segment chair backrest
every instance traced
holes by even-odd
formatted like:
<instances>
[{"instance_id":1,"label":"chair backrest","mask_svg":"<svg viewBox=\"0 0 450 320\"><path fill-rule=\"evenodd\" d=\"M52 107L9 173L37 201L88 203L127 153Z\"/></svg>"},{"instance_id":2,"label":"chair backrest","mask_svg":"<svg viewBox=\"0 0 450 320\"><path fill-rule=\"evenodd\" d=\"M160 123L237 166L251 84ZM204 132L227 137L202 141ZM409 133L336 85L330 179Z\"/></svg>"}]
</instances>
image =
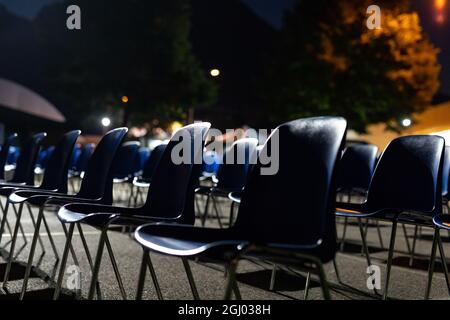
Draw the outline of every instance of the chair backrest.
<instances>
[{"instance_id":1,"label":"chair backrest","mask_svg":"<svg viewBox=\"0 0 450 320\"><path fill-rule=\"evenodd\" d=\"M88 163L88 165L81 183L80 190L77 195L79 197L93 199L102 199L104 203L112 204L112 179L111 168L123 139L128 131L128 128L116 128L105 134L95 149Z\"/></svg>"},{"instance_id":2,"label":"chair backrest","mask_svg":"<svg viewBox=\"0 0 450 320\"><path fill-rule=\"evenodd\" d=\"M162 157L167 146L167 143L162 143L157 146L152 150L148 159L146 163L145 164L142 176L142 178L147 179L151 179L156 169L159 162Z\"/></svg>"},{"instance_id":3,"label":"chair backrest","mask_svg":"<svg viewBox=\"0 0 450 320\"><path fill-rule=\"evenodd\" d=\"M82 149L75 166L75 171L79 173L86 171L90 159L93 153L95 148L95 144L94 143L90 143L85 145Z\"/></svg>"},{"instance_id":4,"label":"chair backrest","mask_svg":"<svg viewBox=\"0 0 450 320\"><path fill-rule=\"evenodd\" d=\"M203 173L210 174L217 174L219 169L221 160L219 156L216 151L211 150L207 150L209 151L204 152L203 158L202 171Z\"/></svg>"},{"instance_id":5,"label":"chair backrest","mask_svg":"<svg viewBox=\"0 0 450 320\"><path fill-rule=\"evenodd\" d=\"M445 152L443 165L442 180L442 195L448 198L450 189L450 146L446 146L445 148Z\"/></svg>"},{"instance_id":6,"label":"chair backrest","mask_svg":"<svg viewBox=\"0 0 450 320\"><path fill-rule=\"evenodd\" d=\"M143 172L144 168L144 167L150 156L150 149L146 147L140 147L138 151L137 157L135 158L135 162L133 168L133 175L136 176L141 176Z\"/></svg>"},{"instance_id":7,"label":"chair backrest","mask_svg":"<svg viewBox=\"0 0 450 320\"><path fill-rule=\"evenodd\" d=\"M49 157L47 162L42 183L40 188L47 190L57 190L60 192L67 193L67 177L72 153L76 142L81 132L79 129L65 133L61 139L55 147L54 150Z\"/></svg>"},{"instance_id":8,"label":"chair backrest","mask_svg":"<svg viewBox=\"0 0 450 320\"><path fill-rule=\"evenodd\" d=\"M393 140L383 153L376 167L368 192L366 206L366 210L375 211L387 209L394 211L414 211L433 216L443 210L441 205L442 199L442 170L444 151L444 139L438 136L427 135L404 136Z\"/></svg>"},{"instance_id":9,"label":"chair backrest","mask_svg":"<svg viewBox=\"0 0 450 320\"><path fill-rule=\"evenodd\" d=\"M136 159L137 158L140 145L140 142L136 141L129 141L124 143L120 147L118 151L113 165L112 172L114 178L120 178L118 179L128 178L132 176L134 172L134 167Z\"/></svg>"},{"instance_id":10,"label":"chair backrest","mask_svg":"<svg viewBox=\"0 0 450 320\"><path fill-rule=\"evenodd\" d=\"M4 169L5 165L6 165L10 150L11 145L14 143L17 138L17 133L13 133L6 138L4 143L0 151L0 180L4 180L5 178L4 173Z\"/></svg>"},{"instance_id":11,"label":"chair backrest","mask_svg":"<svg viewBox=\"0 0 450 320\"><path fill-rule=\"evenodd\" d=\"M76 144L73 150L70 163L69 169L73 171L74 170L76 170L76 165L78 160L81 153L81 144L77 143Z\"/></svg>"},{"instance_id":12,"label":"chair backrest","mask_svg":"<svg viewBox=\"0 0 450 320\"><path fill-rule=\"evenodd\" d=\"M47 134L43 132L34 135L29 139L21 149L20 155L17 161L17 163L13 178L10 182L17 183L21 183L25 182L27 185L34 185L34 170L38 154L43 140Z\"/></svg>"},{"instance_id":13,"label":"chair backrest","mask_svg":"<svg viewBox=\"0 0 450 320\"><path fill-rule=\"evenodd\" d=\"M347 124L345 119L338 117L316 117L296 120L280 125L272 134L266 142L258 161L251 172L243 194L237 219L232 229L244 237L261 244L276 243L283 245L296 245L315 246L318 255L323 261L328 261L334 257L336 250L335 204L337 166L345 139ZM263 175L261 170L263 166L260 161L264 153L272 156L272 162L278 160L278 171L271 175Z\"/></svg>"},{"instance_id":14,"label":"chair backrest","mask_svg":"<svg viewBox=\"0 0 450 320\"><path fill-rule=\"evenodd\" d=\"M375 145L365 144L354 144L349 146L345 149L339 166L338 182L338 188L348 191L356 189L367 191L375 168L378 149Z\"/></svg>"},{"instance_id":15,"label":"chair backrest","mask_svg":"<svg viewBox=\"0 0 450 320\"><path fill-rule=\"evenodd\" d=\"M230 190L241 190L246 184L248 173L252 164L252 157L256 157L256 148L259 140L252 138L245 138L236 141L224 154L222 162L219 167L217 175L218 181L217 188L220 188Z\"/></svg>"},{"instance_id":16,"label":"chair backrest","mask_svg":"<svg viewBox=\"0 0 450 320\"><path fill-rule=\"evenodd\" d=\"M203 147L206 135L210 127L210 123L203 122L189 125L182 128L177 131L167 145L159 162L156 167L149 190L146 202L143 209L150 216L170 218L180 218L179 223L192 224L195 222L194 203L195 188L201 168ZM180 155L180 146L187 147L182 151L186 161L179 163L174 162L173 155ZM184 140L189 138L189 142ZM191 154L185 154L184 152L188 152Z\"/></svg>"}]
</instances>

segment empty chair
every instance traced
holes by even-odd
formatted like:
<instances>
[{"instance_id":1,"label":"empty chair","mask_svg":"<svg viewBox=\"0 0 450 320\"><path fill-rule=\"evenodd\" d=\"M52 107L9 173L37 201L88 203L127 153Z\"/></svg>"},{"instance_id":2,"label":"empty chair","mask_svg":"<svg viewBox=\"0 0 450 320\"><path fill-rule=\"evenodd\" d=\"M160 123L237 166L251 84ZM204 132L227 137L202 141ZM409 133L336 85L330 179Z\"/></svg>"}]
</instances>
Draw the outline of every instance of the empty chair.
<instances>
[{"instance_id":1,"label":"empty chair","mask_svg":"<svg viewBox=\"0 0 450 320\"><path fill-rule=\"evenodd\" d=\"M149 224L139 227L135 233L135 238L142 246L144 251L136 299L141 299L147 265L149 266L155 286L159 289L149 256L149 250L180 258L188 265L188 259L198 258L205 261L227 265L228 284L225 297L229 298L232 290L238 299L240 295L235 278L235 272L238 260L244 253L259 258L316 272L320 277L325 297L329 298L325 276L321 265L333 259L336 251L335 209L335 191L336 167L343 144L346 128L346 122L343 118L333 117L320 117L292 121L279 126L265 144L262 154L270 154L268 150L280 150L272 157L276 157L280 168L273 174L265 174L264 167L259 161L251 172L243 193L238 215L234 225L226 229L203 228L183 225L161 224ZM192 292L195 298L199 298L192 274L186 269Z\"/></svg>"},{"instance_id":2,"label":"empty chair","mask_svg":"<svg viewBox=\"0 0 450 320\"><path fill-rule=\"evenodd\" d=\"M353 193L365 196L369 186L375 167L378 149L375 145L365 144L354 144L347 147L344 151L340 164L338 179L338 192L345 192L351 194Z\"/></svg>"},{"instance_id":3,"label":"empty chair","mask_svg":"<svg viewBox=\"0 0 450 320\"><path fill-rule=\"evenodd\" d=\"M111 167L119 147L128 130L127 128L118 128L107 132L99 143L91 157L83 178L79 192L75 195L71 195L60 192L47 192L36 190L29 191L21 190L13 192L9 198L9 202L15 204L21 204L26 202L39 207L39 210L25 274L20 298L23 299L25 294L32 266L36 244L38 239L40 227L43 217L45 208L53 208L68 203L95 203L112 204L112 176Z\"/></svg>"},{"instance_id":4,"label":"empty chair","mask_svg":"<svg viewBox=\"0 0 450 320\"><path fill-rule=\"evenodd\" d=\"M256 158L256 147L258 142L257 139L251 138L244 138L236 141L224 154L222 162L219 167L217 177L212 179L216 184L212 187L201 186L196 189L196 194L207 196L204 212L202 218L202 225L204 225L208 214L209 202L211 201L220 227L223 227L221 220L216 198L224 198L228 199L228 194L231 192L240 191L244 188L252 163L254 163ZM230 226L233 218L230 211Z\"/></svg>"},{"instance_id":5,"label":"empty chair","mask_svg":"<svg viewBox=\"0 0 450 320\"><path fill-rule=\"evenodd\" d=\"M88 165L88 163L94 151L95 147L95 143L90 143L85 145L82 149L77 147L74 151L73 163L69 171L69 182L73 193L75 193L79 188L80 179L83 177Z\"/></svg>"},{"instance_id":6,"label":"empty chair","mask_svg":"<svg viewBox=\"0 0 450 320\"><path fill-rule=\"evenodd\" d=\"M365 144L354 144L347 147L344 151L340 164L337 184L338 194L342 200L344 195L347 195L347 201L351 203L353 195L365 198L375 168L378 149L375 145ZM344 249L348 218L344 218L344 223L343 232L341 240L341 250ZM383 248L383 244L379 227L377 223L377 229L381 246Z\"/></svg>"},{"instance_id":7,"label":"empty chair","mask_svg":"<svg viewBox=\"0 0 450 320\"><path fill-rule=\"evenodd\" d=\"M36 175L41 175L44 173L48 160L51 156L55 148L55 146L49 146L48 148L40 151L38 157L34 171Z\"/></svg>"},{"instance_id":8,"label":"empty chair","mask_svg":"<svg viewBox=\"0 0 450 320\"><path fill-rule=\"evenodd\" d=\"M145 147L141 147L138 151L138 155L135 159L133 170L134 177L138 177L142 176L145 164L148 160L150 155L150 149Z\"/></svg>"},{"instance_id":9,"label":"empty chair","mask_svg":"<svg viewBox=\"0 0 450 320\"><path fill-rule=\"evenodd\" d=\"M133 179L133 185L136 190L134 193L135 197L134 201L136 205L140 197L143 203L146 199L143 199L143 194L142 190L149 187L153 176L159 162L162 156L167 145L167 143L161 143L152 150L149 157L144 165L142 175Z\"/></svg>"},{"instance_id":10,"label":"empty chair","mask_svg":"<svg viewBox=\"0 0 450 320\"><path fill-rule=\"evenodd\" d=\"M7 163L8 158L10 154L10 150L12 145L17 139L17 133L13 133L6 138L4 143L0 151L0 181L4 181L5 179L5 167Z\"/></svg>"},{"instance_id":11,"label":"empty chair","mask_svg":"<svg viewBox=\"0 0 450 320\"><path fill-rule=\"evenodd\" d=\"M445 147L445 156L443 166L442 188L442 192L443 202L446 205L447 209L447 213L450 213L450 203L449 205L450 198L450 194L449 196L450 190L450 146Z\"/></svg>"},{"instance_id":12,"label":"empty chair","mask_svg":"<svg viewBox=\"0 0 450 320\"><path fill-rule=\"evenodd\" d=\"M113 165L112 172L115 186L124 186L125 188L116 189L116 191L122 191L126 193L128 188L130 193L126 195L125 199L128 199L128 206L130 206L133 195L133 188L132 181L134 177L135 162L137 158L140 145L139 141L130 141L126 142L120 147ZM120 197L116 197L116 199L120 199Z\"/></svg>"},{"instance_id":13,"label":"empty chair","mask_svg":"<svg viewBox=\"0 0 450 320\"><path fill-rule=\"evenodd\" d=\"M444 139L437 136L425 136L418 135L397 138L390 143L382 155L375 170L368 192L366 201L361 204L351 203L338 203L337 216L351 217L359 219L364 218L376 219L391 222L392 226L387 265L385 286L383 298L387 300L388 294L389 282L395 243L397 224L404 223L434 228L432 218L442 212L442 197L441 192L442 166L444 151ZM371 261L362 227L360 222L360 231L368 265L371 265ZM431 283L429 280L425 297L428 298ZM439 239L439 234L435 232L435 241Z\"/></svg>"},{"instance_id":14,"label":"empty chair","mask_svg":"<svg viewBox=\"0 0 450 320\"><path fill-rule=\"evenodd\" d=\"M13 185L9 188L2 188L3 192L7 191L10 193L19 189L22 190L31 190L47 192L67 192L67 174L72 151L76 141L81 132L78 129L67 133L64 135L52 152L47 162L48 167L45 171L42 182L40 186ZM23 209L23 202L19 208L10 250L7 267L4 279L3 286L6 287L12 262L14 256L14 252ZM9 200L8 198L6 205L5 211L0 230L0 241L7 219ZM56 248L52 236L45 218L43 219L44 223L50 242L55 253L57 256ZM29 204L27 202L27 208L34 225L34 217Z\"/></svg>"},{"instance_id":15,"label":"empty chair","mask_svg":"<svg viewBox=\"0 0 450 320\"><path fill-rule=\"evenodd\" d=\"M141 207L135 208L99 205L71 204L62 207L57 214L61 222L69 225L67 239L64 251L54 298L58 297L61 286L68 254L69 244L76 224L81 235L81 224L88 224L101 230L101 235L94 266L88 298L93 299L95 291L95 287L100 269L102 254L105 245L111 260L122 296L125 300L126 295L118 268L115 262L113 251L108 239L108 228L115 225L124 226L137 226L149 221L158 222L164 221L174 223L194 224L195 220L194 205L194 191L200 170L203 143L210 125L209 123L197 123L183 127L178 130L165 149L161 158L156 167L148 193L146 203ZM181 138L186 148L182 153L188 156L187 161L179 163L172 158L172 152L177 151ZM185 141L188 137L190 141Z\"/></svg>"}]
</instances>

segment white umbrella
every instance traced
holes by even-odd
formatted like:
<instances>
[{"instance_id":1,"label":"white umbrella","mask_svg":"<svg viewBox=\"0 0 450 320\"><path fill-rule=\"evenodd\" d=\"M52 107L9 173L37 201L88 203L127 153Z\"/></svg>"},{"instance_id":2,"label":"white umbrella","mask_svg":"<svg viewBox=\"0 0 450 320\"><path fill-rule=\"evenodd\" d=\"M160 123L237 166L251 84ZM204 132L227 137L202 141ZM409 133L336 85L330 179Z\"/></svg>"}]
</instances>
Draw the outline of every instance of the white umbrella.
<instances>
[{"instance_id":1,"label":"white umbrella","mask_svg":"<svg viewBox=\"0 0 450 320\"><path fill-rule=\"evenodd\" d=\"M61 113L58 109L43 97L29 89L12 81L0 78L0 106L2 106L14 110L29 114L42 118L61 123L66 121L65 117Z\"/></svg>"}]
</instances>

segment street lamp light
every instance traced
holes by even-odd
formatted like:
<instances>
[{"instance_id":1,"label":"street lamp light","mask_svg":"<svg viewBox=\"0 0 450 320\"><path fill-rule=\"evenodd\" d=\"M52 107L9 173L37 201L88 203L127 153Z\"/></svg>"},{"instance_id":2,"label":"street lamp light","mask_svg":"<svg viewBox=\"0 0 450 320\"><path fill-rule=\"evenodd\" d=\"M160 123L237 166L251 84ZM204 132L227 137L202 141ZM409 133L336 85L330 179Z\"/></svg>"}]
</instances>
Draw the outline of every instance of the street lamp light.
<instances>
[{"instance_id":1,"label":"street lamp light","mask_svg":"<svg viewBox=\"0 0 450 320\"><path fill-rule=\"evenodd\" d=\"M210 75L213 77L218 77L220 74L220 70L216 68L210 70Z\"/></svg>"},{"instance_id":2,"label":"street lamp light","mask_svg":"<svg viewBox=\"0 0 450 320\"><path fill-rule=\"evenodd\" d=\"M403 122L401 122L403 127L407 127L411 126L412 122L412 120L408 118L406 118L401 121Z\"/></svg>"},{"instance_id":3,"label":"street lamp light","mask_svg":"<svg viewBox=\"0 0 450 320\"><path fill-rule=\"evenodd\" d=\"M104 117L101 119L101 123L103 127L109 127L111 123L111 122L110 118L106 117Z\"/></svg>"},{"instance_id":4,"label":"street lamp light","mask_svg":"<svg viewBox=\"0 0 450 320\"><path fill-rule=\"evenodd\" d=\"M124 103L128 103L129 99L128 96L122 96L121 101Z\"/></svg>"}]
</instances>

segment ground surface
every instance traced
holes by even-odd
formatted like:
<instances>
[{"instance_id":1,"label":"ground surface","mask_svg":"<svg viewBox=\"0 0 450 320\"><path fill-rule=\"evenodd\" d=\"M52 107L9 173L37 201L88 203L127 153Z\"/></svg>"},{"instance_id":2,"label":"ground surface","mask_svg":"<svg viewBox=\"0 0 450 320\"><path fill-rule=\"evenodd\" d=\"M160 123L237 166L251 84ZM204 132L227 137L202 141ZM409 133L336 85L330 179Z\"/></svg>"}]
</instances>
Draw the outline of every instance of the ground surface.
<instances>
[{"instance_id":1,"label":"ground surface","mask_svg":"<svg viewBox=\"0 0 450 320\"><path fill-rule=\"evenodd\" d=\"M390 296L395 299L423 299L427 275L428 258L431 248L431 231L424 230L416 245L417 257L411 269L408 265L409 256L403 231L399 226L398 236L390 289ZM278 271L274 292L268 291L272 266L259 263L244 261L239 265L238 274L239 285L243 299L303 299L305 278L290 272ZM368 295L373 292L367 288L366 259L361 255L360 234L357 225L352 223L347 230L347 243L342 252L337 253L337 264L343 282L362 291L359 293L338 289L331 290L333 299L373 299ZM122 276L124 285L129 299L134 298L136 289L142 252L140 246L127 234L119 232L110 232L110 237ZM193 299L181 260L152 253L152 258L162 291L165 299ZM52 292L55 258L43 227L41 234L46 253L42 256L42 249L38 245L34 264L37 268L30 281L27 298L40 299L48 299ZM222 267L191 262L192 270L202 299L222 299L225 280ZM20 236L16 249L20 251L13 266L7 290L2 292L0 299L16 299L22 285L24 263L28 257L29 245L23 246L24 242ZM100 277L103 299L121 299L120 294L108 256L104 253ZM387 251L381 247L375 225L370 225L368 229L368 240L373 264L380 266L383 284ZM80 263L82 296L86 298L90 276L89 264L83 252L79 235L75 232L73 244ZM432 299L449 299L440 263L437 263L431 294ZM48 212L46 216L60 255L64 246L65 238L62 228L54 213ZM0 279L4 278L5 258L9 249L10 236L6 230L2 240L2 259L0 263ZM100 232L86 226L85 233L91 252L95 253ZM30 243L33 230L31 219L26 211L22 220L27 239ZM144 299L156 299L155 291L148 275L144 295ZM389 242L390 224L381 224L380 228L385 248ZM321 299L322 295L317 283L313 282L308 299ZM328 280L333 283L337 282L333 264L325 265ZM63 282L65 288L75 283L68 272ZM450 245L447 240L447 234L443 233L445 250L450 257ZM228 203L222 203L224 223L228 216ZM212 227L218 227L217 219L209 218L207 224ZM407 227L409 241L412 242L413 227ZM338 234L342 235L343 224L338 222ZM12 226L15 222L14 215L11 211L9 219ZM74 264L69 257L69 265Z\"/></svg>"}]
</instances>

